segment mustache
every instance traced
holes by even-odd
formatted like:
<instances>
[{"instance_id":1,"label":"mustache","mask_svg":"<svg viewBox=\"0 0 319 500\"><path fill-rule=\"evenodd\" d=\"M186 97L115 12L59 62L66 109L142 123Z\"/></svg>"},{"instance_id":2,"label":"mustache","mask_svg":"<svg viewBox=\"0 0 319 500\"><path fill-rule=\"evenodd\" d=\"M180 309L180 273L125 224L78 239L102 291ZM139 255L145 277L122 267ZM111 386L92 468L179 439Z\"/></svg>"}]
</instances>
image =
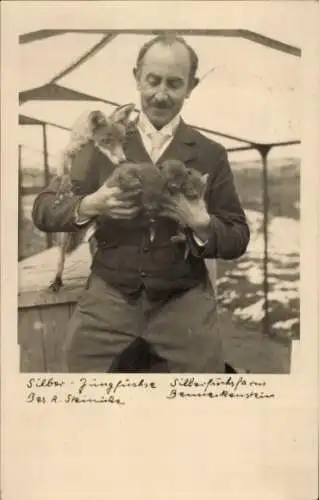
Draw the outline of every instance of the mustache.
<instances>
[{"instance_id":1,"label":"mustache","mask_svg":"<svg viewBox=\"0 0 319 500\"><path fill-rule=\"evenodd\" d=\"M172 103L169 98L163 99L159 99L155 98L151 100L152 107L153 106L159 109L169 109L172 107Z\"/></svg>"},{"instance_id":2,"label":"mustache","mask_svg":"<svg viewBox=\"0 0 319 500\"><path fill-rule=\"evenodd\" d=\"M156 101L158 100L154 100L153 99L152 104L155 108L162 109L170 109L172 106L171 102L166 100L162 100Z\"/></svg>"}]
</instances>

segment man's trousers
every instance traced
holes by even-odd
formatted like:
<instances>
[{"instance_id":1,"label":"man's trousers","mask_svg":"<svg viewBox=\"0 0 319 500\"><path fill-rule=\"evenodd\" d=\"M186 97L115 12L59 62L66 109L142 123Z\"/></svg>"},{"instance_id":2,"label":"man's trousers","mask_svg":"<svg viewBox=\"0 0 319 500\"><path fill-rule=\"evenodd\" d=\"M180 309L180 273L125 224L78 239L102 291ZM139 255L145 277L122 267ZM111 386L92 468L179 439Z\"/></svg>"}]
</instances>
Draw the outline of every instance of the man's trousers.
<instances>
[{"instance_id":1,"label":"man's trousers","mask_svg":"<svg viewBox=\"0 0 319 500\"><path fill-rule=\"evenodd\" d=\"M65 351L66 371L74 373L87 373L109 372L114 362L129 345L140 337L146 340L152 351L165 360L170 373L224 373L224 359L219 331L215 297L211 286L203 284L185 292L174 294L171 298L150 300L145 290L136 296L129 297L108 284L98 276L92 274L69 323L66 339Z\"/></svg>"}]
</instances>

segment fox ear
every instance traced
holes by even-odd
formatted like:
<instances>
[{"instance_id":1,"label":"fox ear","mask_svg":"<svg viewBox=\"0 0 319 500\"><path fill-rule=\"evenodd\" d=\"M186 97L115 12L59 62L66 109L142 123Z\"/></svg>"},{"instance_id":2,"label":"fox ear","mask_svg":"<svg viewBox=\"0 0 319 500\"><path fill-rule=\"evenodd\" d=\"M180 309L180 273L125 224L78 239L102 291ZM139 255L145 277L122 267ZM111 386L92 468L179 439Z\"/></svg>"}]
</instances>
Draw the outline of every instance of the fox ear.
<instances>
[{"instance_id":1,"label":"fox ear","mask_svg":"<svg viewBox=\"0 0 319 500\"><path fill-rule=\"evenodd\" d=\"M102 112L98 111L92 111L89 116L90 121L91 121L93 132L98 128L101 126L105 125L106 121L106 119Z\"/></svg>"},{"instance_id":2,"label":"fox ear","mask_svg":"<svg viewBox=\"0 0 319 500\"><path fill-rule=\"evenodd\" d=\"M122 123L125 125L127 125L129 121L130 114L134 111L135 107L134 103L130 103L119 107L112 113L110 118L116 122L117 123Z\"/></svg>"}]
</instances>

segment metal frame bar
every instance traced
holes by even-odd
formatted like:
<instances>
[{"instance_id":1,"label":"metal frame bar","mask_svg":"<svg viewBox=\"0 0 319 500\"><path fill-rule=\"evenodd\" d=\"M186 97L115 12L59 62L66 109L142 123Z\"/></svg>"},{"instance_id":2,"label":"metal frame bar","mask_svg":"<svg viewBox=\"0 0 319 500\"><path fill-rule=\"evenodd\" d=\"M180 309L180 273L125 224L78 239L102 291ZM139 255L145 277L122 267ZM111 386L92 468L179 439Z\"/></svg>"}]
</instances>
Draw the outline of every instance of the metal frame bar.
<instances>
[{"instance_id":1,"label":"metal frame bar","mask_svg":"<svg viewBox=\"0 0 319 500\"><path fill-rule=\"evenodd\" d=\"M42 40L47 38L56 36L60 36L66 33L68 33L68 30L54 30L42 29L44 30L40 30L29 32L28 32L19 36L19 43L21 44L30 43L36 41Z\"/></svg>"},{"instance_id":2,"label":"metal frame bar","mask_svg":"<svg viewBox=\"0 0 319 500\"><path fill-rule=\"evenodd\" d=\"M96 54L101 50L117 36L117 34L107 34L106 36L87 51L75 61L51 79L49 83L54 83L60 79L64 77L80 66L89 59Z\"/></svg>"},{"instance_id":3,"label":"metal frame bar","mask_svg":"<svg viewBox=\"0 0 319 500\"><path fill-rule=\"evenodd\" d=\"M40 100L53 101L60 100L72 101L70 100L79 101L90 101L103 102L110 105L114 106L118 106L118 103L101 98L97 97L74 90L67 87L62 86L55 83L47 83L45 85L26 90L19 93L19 103L22 104L29 101L34 100ZM45 93L49 91L54 95L62 91L69 92L70 97L66 97L65 99L53 98L48 97ZM44 96L41 96L41 92L44 92ZM74 97L72 100L72 94Z\"/></svg>"},{"instance_id":4,"label":"metal frame bar","mask_svg":"<svg viewBox=\"0 0 319 500\"><path fill-rule=\"evenodd\" d=\"M241 146L229 148L226 148L227 152L246 151L246 150L257 149L264 146L278 147L282 147L290 145L296 145L300 144L301 140L282 141L270 143L264 143L266 144L251 142L251 141L233 136L210 129L205 128L192 125L191 126L196 129L213 135L219 136L240 142L246 143L248 146ZM41 125L44 124L67 131L71 131L71 127L66 127L57 123L45 120L40 120L36 118L21 114L20 114L18 119L34 120L34 123L20 123L20 125L25 126ZM110 101L103 100L100 102L105 102L111 105L119 106L119 103L114 103Z\"/></svg>"},{"instance_id":5,"label":"metal frame bar","mask_svg":"<svg viewBox=\"0 0 319 500\"><path fill-rule=\"evenodd\" d=\"M32 94L36 94L35 91L47 88L48 90L52 86L53 92L60 90L74 92L74 97L78 94L79 98L73 100L83 100L100 102L117 107L121 105L116 102L104 99L99 97L95 97L90 95L81 93L65 87L60 86L54 83L50 83L45 86L27 90L19 93L19 97L20 103L24 103L31 100L39 100L32 98ZM199 126L191 125L194 128L200 131L212 134L221 137L237 141L246 144L254 144L253 142L247 139L242 138L214 130ZM62 99L42 99L45 100L49 100L53 101ZM139 111L137 107L135 111ZM82 95L83 99L80 98Z\"/></svg>"},{"instance_id":6,"label":"metal frame bar","mask_svg":"<svg viewBox=\"0 0 319 500\"><path fill-rule=\"evenodd\" d=\"M260 153L262 162L262 186L263 220L264 255L263 258L263 281L264 303L263 331L264 335L272 336L270 324L269 311L269 254L268 250L269 236L269 211L268 213L269 203L268 178L268 155L272 148L281 146L296 145L301 143L300 139L293 141L285 141L281 143L265 144L254 144L254 148Z\"/></svg>"},{"instance_id":7,"label":"metal frame bar","mask_svg":"<svg viewBox=\"0 0 319 500\"><path fill-rule=\"evenodd\" d=\"M19 125L24 126L40 126L44 124L67 131L71 130L70 129L70 128L57 124L53 122L40 120L29 116L20 114L19 117ZM28 123L21 123L20 120L21 118L21 122L24 119L33 121L33 124L32 122Z\"/></svg>"},{"instance_id":8,"label":"metal frame bar","mask_svg":"<svg viewBox=\"0 0 319 500\"><path fill-rule=\"evenodd\" d=\"M43 147L44 163L44 182L46 187L49 184L50 180L50 174L48 160L48 155L47 134L47 127L45 123L43 123L42 126ZM48 232L47 234L46 232L47 247L50 248L53 246L53 237L52 233Z\"/></svg>"},{"instance_id":9,"label":"metal frame bar","mask_svg":"<svg viewBox=\"0 0 319 500\"><path fill-rule=\"evenodd\" d=\"M257 149L261 155L262 163L262 180L263 216L263 231L264 245L263 268L263 282L264 304L263 331L264 335L271 335L269 312L269 285L268 281L269 277L268 275L269 263L268 244L269 240L269 202L268 179L268 163L267 161L269 152L272 149L270 145L260 145Z\"/></svg>"},{"instance_id":10,"label":"metal frame bar","mask_svg":"<svg viewBox=\"0 0 319 500\"><path fill-rule=\"evenodd\" d=\"M22 222L22 190L21 182L22 174L22 145L18 144L18 184L19 188L18 193L18 228L21 228ZM18 261L20 261L22 257L22 256L20 252L21 247L21 243L20 236L21 234L19 230L18 231Z\"/></svg>"},{"instance_id":11,"label":"metal frame bar","mask_svg":"<svg viewBox=\"0 0 319 500\"><path fill-rule=\"evenodd\" d=\"M225 37L242 38L254 43L256 43L294 56L301 57L301 49L297 47L266 36L250 30L244 29L169 29L165 30L161 29L143 29L139 30L133 29L123 29L119 30L109 29L105 30L97 29L93 29L89 30L85 29L70 29L66 30L42 30L26 33L19 36L19 43L22 44L29 43L37 40L61 34L70 33L93 34L139 34L156 35L163 32L172 32L190 36L208 36Z\"/></svg>"}]
</instances>

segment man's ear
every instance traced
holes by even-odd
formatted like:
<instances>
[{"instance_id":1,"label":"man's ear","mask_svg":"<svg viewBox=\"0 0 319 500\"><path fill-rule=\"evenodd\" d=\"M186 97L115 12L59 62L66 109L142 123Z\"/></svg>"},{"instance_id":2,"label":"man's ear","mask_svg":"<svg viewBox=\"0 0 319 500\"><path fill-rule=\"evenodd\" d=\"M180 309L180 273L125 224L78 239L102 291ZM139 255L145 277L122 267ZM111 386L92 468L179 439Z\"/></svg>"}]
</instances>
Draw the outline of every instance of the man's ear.
<instances>
[{"instance_id":1,"label":"man's ear","mask_svg":"<svg viewBox=\"0 0 319 500\"><path fill-rule=\"evenodd\" d=\"M195 77L194 76L192 83L192 90L194 90L197 86L199 83L199 79Z\"/></svg>"},{"instance_id":2,"label":"man's ear","mask_svg":"<svg viewBox=\"0 0 319 500\"><path fill-rule=\"evenodd\" d=\"M140 89L139 74L139 72L137 68L135 66L133 69L133 74L136 84L138 90Z\"/></svg>"},{"instance_id":3,"label":"man's ear","mask_svg":"<svg viewBox=\"0 0 319 500\"><path fill-rule=\"evenodd\" d=\"M187 95L187 98L191 95L192 91L196 88L199 82L199 79L194 77L194 78L191 79L189 83L189 87Z\"/></svg>"},{"instance_id":4,"label":"man's ear","mask_svg":"<svg viewBox=\"0 0 319 500\"><path fill-rule=\"evenodd\" d=\"M114 122L118 123L122 123L126 126L128 124L130 115L134 111L135 107L134 103L130 103L125 105L120 106L112 113L110 117Z\"/></svg>"}]
</instances>

